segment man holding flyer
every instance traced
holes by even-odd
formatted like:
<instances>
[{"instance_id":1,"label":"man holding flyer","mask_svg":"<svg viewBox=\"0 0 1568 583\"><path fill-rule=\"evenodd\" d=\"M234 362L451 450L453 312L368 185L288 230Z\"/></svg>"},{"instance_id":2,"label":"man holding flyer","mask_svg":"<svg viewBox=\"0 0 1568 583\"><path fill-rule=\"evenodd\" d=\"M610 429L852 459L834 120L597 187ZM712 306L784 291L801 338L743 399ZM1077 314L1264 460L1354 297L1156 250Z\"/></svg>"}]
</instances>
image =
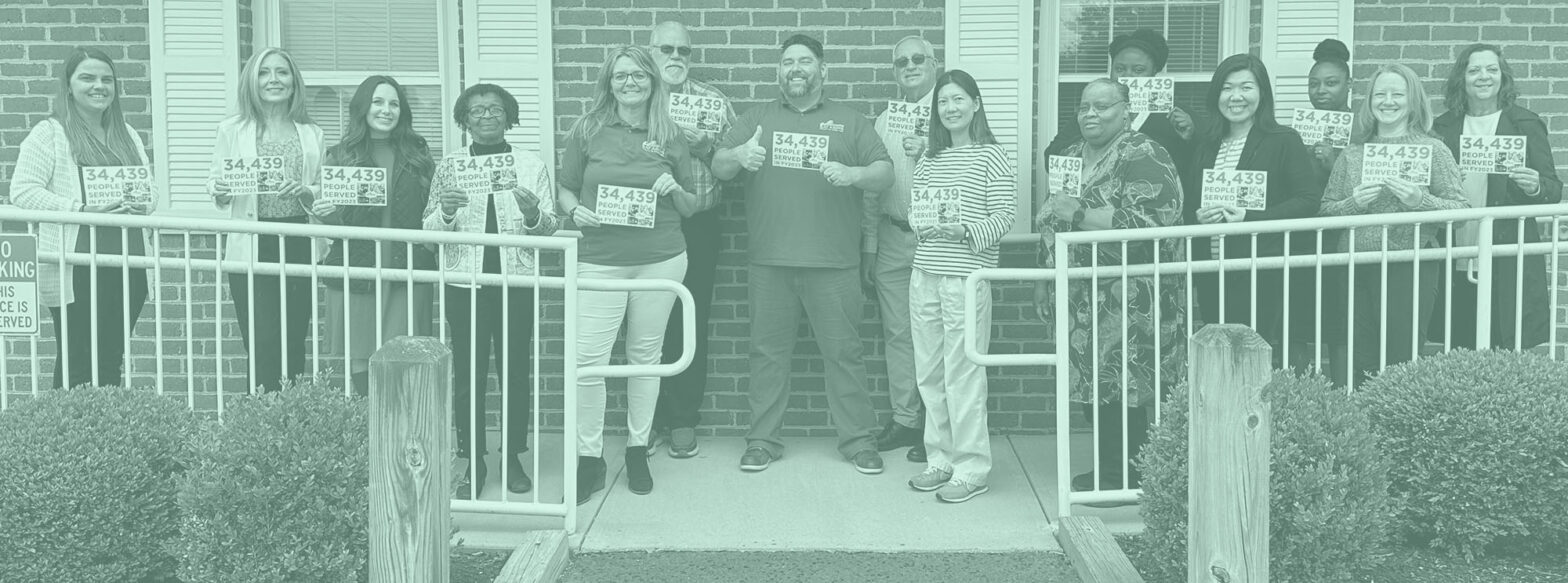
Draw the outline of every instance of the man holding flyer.
<instances>
[{"instance_id":1,"label":"man holding flyer","mask_svg":"<svg viewBox=\"0 0 1568 583\"><path fill-rule=\"evenodd\" d=\"M893 187L885 191L868 193L864 200L862 263L863 286L876 292L882 326L892 417L876 438L879 452L909 446L908 460L918 462L926 461L922 438L922 405L915 382L915 362L910 328L909 301L910 280L917 237L909 223L914 166L926 147L931 116L931 95L939 69L933 46L920 36L907 36L892 47L894 73L900 98L890 101L874 126L892 160Z\"/></svg>"},{"instance_id":2,"label":"man holding flyer","mask_svg":"<svg viewBox=\"0 0 1568 583\"><path fill-rule=\"evenodd\" d=\"M713 173L722 181L740 176L745 191L749 240L749 284L752 320L750 397L752 424L740 465L744 471L762 471L783 454L779 435L789 394L789 374L800 316L804 308L824 357L828 406L840 439L839 452L864 474L880 473L884 466L875 444L876 421L867 390L867 380L858 325L864 301L859 274L862 266L858 243L866 237L861 228L863 191L884 191L893 184L891 161L869 120L851 107L824 98L822 83L827 72L820 41L797 34L783 42L778 78L783 95L779 100L749 109L725 136L713 161ZM805 169L806 152L821 162L820 169Z\"/></svg>"},{"instance_id":3,"label":"man holding flyer","mask_svg":"<svg viewBox=\"0 0 1568 583\"><path fill-rule=\"evenodd\" d=\"M698 454L695 432L708 375L708 324L718 257L722 245L720 215L717 205L720 189L713 183L707 167L712 163L715 142L734 124L735 114L728 98L716 89L689 76L690 59L693 49L689 33L683 24L671 21L656 25L650 40L652 57L670 93L669 112L690 145L690 155L684 162L702 169L690 173L699 183L692 188L697 197L697 212L682 219L681 229L686 242L688 266L683 282L693 295L697 334L692 364L680 374L662 379L653 424L656 439L650 444L656 447L660 435L667 439L670 458L690 458ZM662 354L666 363L673 363L682 354L682 306L677 301L670 315Z\"/></svg>"}]
</instances>

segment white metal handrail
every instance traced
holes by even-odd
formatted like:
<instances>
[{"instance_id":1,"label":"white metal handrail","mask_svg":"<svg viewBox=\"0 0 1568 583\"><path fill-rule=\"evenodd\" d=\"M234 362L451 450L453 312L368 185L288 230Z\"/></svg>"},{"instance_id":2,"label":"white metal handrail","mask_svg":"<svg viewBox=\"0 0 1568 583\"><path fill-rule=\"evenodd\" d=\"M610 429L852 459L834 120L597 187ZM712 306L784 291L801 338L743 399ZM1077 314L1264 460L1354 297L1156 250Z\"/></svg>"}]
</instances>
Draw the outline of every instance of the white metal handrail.
<instances>
[{"instance_id":1,"label":"white metal handrail","mask_svg":"<svg viewBox=\"0 0 1568 583\"><path fill-rule=\"evenodd\" d=\"M1180 274L1192 274L1308 267L1322 267L1377 264L1387 265L1393 261L1409 261L1475 259L1477 292L1476 346L1491 346L1490 312L1494 266L1497 255L1514 258L1521 266L1525 256L1552 254L1551 273L1556 274L1563 243L1557 239L1557 229L1568 214L1568 204L1472 208L1453 210L1308 218L1303 219L1054 233L1053 247L1057 268L992 268L975 271L966 278L964 318L972 322L977 312L977 283L981 281L1051 281L1055 287L1054 353L986 354L979 352L977 331L965 328L964 354L981 366L1055 366L1058 515L1070 516L1072 504L1134 500L1142 492L1136 489L1072 491L1070 432L1071 426L1069 363L1062 351L1070 334L1068 285L1070 281L1101 278ZM1382 251L1349 250L1333 253L1292 253L1287 245L1280 255L1192 260L1189 249L1194 239L1227 236L1252 236L1254 254L1258 235L1309 232L1343 231L1352 238L1357 227L1384 227ZM1072 245L1129 244L1174 240L1188 243L1187 260L1099 266L1073 266L1070 261ZM1387 247L1389 226L1407 225L1452 227L1464 223L1475 223L1477 230L1475 245L1390 251ZM1552 240L1534 243L1493 243L1497 220L1552 218ZM1005 244L1038 243L1041 237L1034 234L1012 234L1003 239ZM1557 345L1556 325L1551 327L1549 345ZM1125 463L1127 436L1124 422L1122 440ZM1557 286L1551 286L1552 304L1557 303ZM1522 286L1516 285L1516 293L1523 295ZM1332 226L1323 225L1325 219L1334 221ZM1098 465L1098 444L1094 445ZM1160 404L1155 402L1156 419ZM1515 277L1523 278L1522 268Z\"/></svg>"}]
</instances>

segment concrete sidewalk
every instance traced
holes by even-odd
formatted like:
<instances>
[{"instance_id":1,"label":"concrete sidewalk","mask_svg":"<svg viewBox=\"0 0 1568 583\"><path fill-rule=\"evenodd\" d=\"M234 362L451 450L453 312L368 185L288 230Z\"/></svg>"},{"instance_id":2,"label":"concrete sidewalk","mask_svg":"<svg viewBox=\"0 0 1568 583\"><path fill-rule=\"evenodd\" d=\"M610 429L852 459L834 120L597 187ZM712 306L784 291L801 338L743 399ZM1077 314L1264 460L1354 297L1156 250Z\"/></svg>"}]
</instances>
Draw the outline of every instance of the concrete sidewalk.
<instances>
[{"instance_id":1,"label":"concrete sidewalk","mask_svg":"<svg viewBox=\"0 0 1568 583\"><path fill-rule=\"evenodd\" d=\"M649 461L656 488L648 495L634 495L626 487L623 437L606 437L607 488L579 507L578 527L569 540L575 552L678 550L683 551L753 551L992 552L1061 551L1050 528L1055 516L1055 444L1053 436L997 436L992 437L993 468L989 492L963 504L947 504L909 488L906 482L924 466L906 461L904 449L884 453L886 469L881 475L862 475L838 454L833 438L788 438L784 457L759 474L737 469L745 441L738 438L702 438L698 457L673 460L662 447ZM459 514L453 516L467 545L508 548L521 530L560 527L560 520ZM539 445L541 475L534 476L540 501L560 501L559 468L560 435L544 434ZM1141 528L1136 505L1108 510L1075 506L1074 513L1102 517L1114 531L1135 532ZM1087 435L1073 437L1075 472L1087 469L1089 452ZM501 488L495 459L483 499L498 499Z\"/></svg>"}]
</instances>

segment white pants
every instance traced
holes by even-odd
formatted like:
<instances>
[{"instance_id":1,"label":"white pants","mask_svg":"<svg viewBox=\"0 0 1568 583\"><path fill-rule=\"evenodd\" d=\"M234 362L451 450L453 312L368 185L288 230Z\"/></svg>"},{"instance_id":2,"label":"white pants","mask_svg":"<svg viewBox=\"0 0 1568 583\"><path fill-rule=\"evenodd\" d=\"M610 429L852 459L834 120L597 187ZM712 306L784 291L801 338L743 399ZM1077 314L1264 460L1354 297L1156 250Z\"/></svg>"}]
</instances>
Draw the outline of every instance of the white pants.
<instances>
[{"instance_id":1,"label":"white pants","mask_svg":"<svg viewBox=\"0 0 1568 583\"><path fill-rule=\"evenodd\" d=\"M579 366L608 365L611 351L624 319L626 326L626 358L628 365L660 364L666 325L677 296L668 292L611 292L579 290L579 321L578 336ZM577 447L579 456L602 457L606 398L605 378L578 378ZM647 445L659 392L659 377L632 377L627 380L627 403L628 447ZM687 267L687 257L684 252L677 256L654 264L631 266L607 266L579 262L579 276L584 279L665 279L681 282Z\"/></svg>"},{"instance_id":2,"label":"white pants","mask_svg":"<svg viewBox=\"0 0 1568 583\"><path fill-rule=\"evenodd\" d=\"M926 410L924 438L929 467L953 473L953 479L975 485L985 485L992 466L986 406L988 387L985 369L969 359L964 352L964 330L969 324L964 321L964 278L933 275L914 268L911 276L910 295L911 328L916 366L916 382ZM978 283L975 329L978 349L985 353L989 344L992 300L989 282Z\"/></svg>"}]
</instances>

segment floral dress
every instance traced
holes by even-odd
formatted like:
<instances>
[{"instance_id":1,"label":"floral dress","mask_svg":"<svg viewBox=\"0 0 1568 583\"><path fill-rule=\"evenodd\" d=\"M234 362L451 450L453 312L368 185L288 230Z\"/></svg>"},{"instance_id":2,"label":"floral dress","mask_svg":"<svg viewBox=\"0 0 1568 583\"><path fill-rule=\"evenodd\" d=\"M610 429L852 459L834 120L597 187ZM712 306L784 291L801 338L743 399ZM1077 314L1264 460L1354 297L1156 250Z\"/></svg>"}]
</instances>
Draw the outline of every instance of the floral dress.
<instances>
[{"instance_id":1,"label":"floral dress","mask_svg":"<svg viewBox=\"0 0 1568 583\"><path fill-rule=\"evenodd\" d=\"M1148 405L1155 397L1156 370L1162 387L1173 387L1187 377L1186 275L1172 272L1158 277L1109 275L1097 281L1075 280L1069 285L1069 314L1061 315L1071 319L1067 351L1072 400L1105 403L1122 400L1124 375L1127 403L1133 406ZM1128 131L1114 143L1103 159L1083 169L1081 210L1111 210L1114 230L1179 225L1183 197L1177 172L1166 150L1144 134ZM1116 243L1098 245L1098 258L1091 257L1092 245L1074 245L1071 251L1072 267L1095 265L1115 271L1117 266L1153 263L1156 243L1143 241L1123 245ZM1080 230L1071 216L1057 216L1049 198L1035 222L1041 237L1040 266L1055 268L1054 233ZM1183 241L1178 239L1158 242L1159 262L1185 261ZM1084 145L1081 140L1068 147L1062 155L1082 156ZM1050 286L1046 308L1053 308L1055 288Z\"/></svg>"}]
</instances>

